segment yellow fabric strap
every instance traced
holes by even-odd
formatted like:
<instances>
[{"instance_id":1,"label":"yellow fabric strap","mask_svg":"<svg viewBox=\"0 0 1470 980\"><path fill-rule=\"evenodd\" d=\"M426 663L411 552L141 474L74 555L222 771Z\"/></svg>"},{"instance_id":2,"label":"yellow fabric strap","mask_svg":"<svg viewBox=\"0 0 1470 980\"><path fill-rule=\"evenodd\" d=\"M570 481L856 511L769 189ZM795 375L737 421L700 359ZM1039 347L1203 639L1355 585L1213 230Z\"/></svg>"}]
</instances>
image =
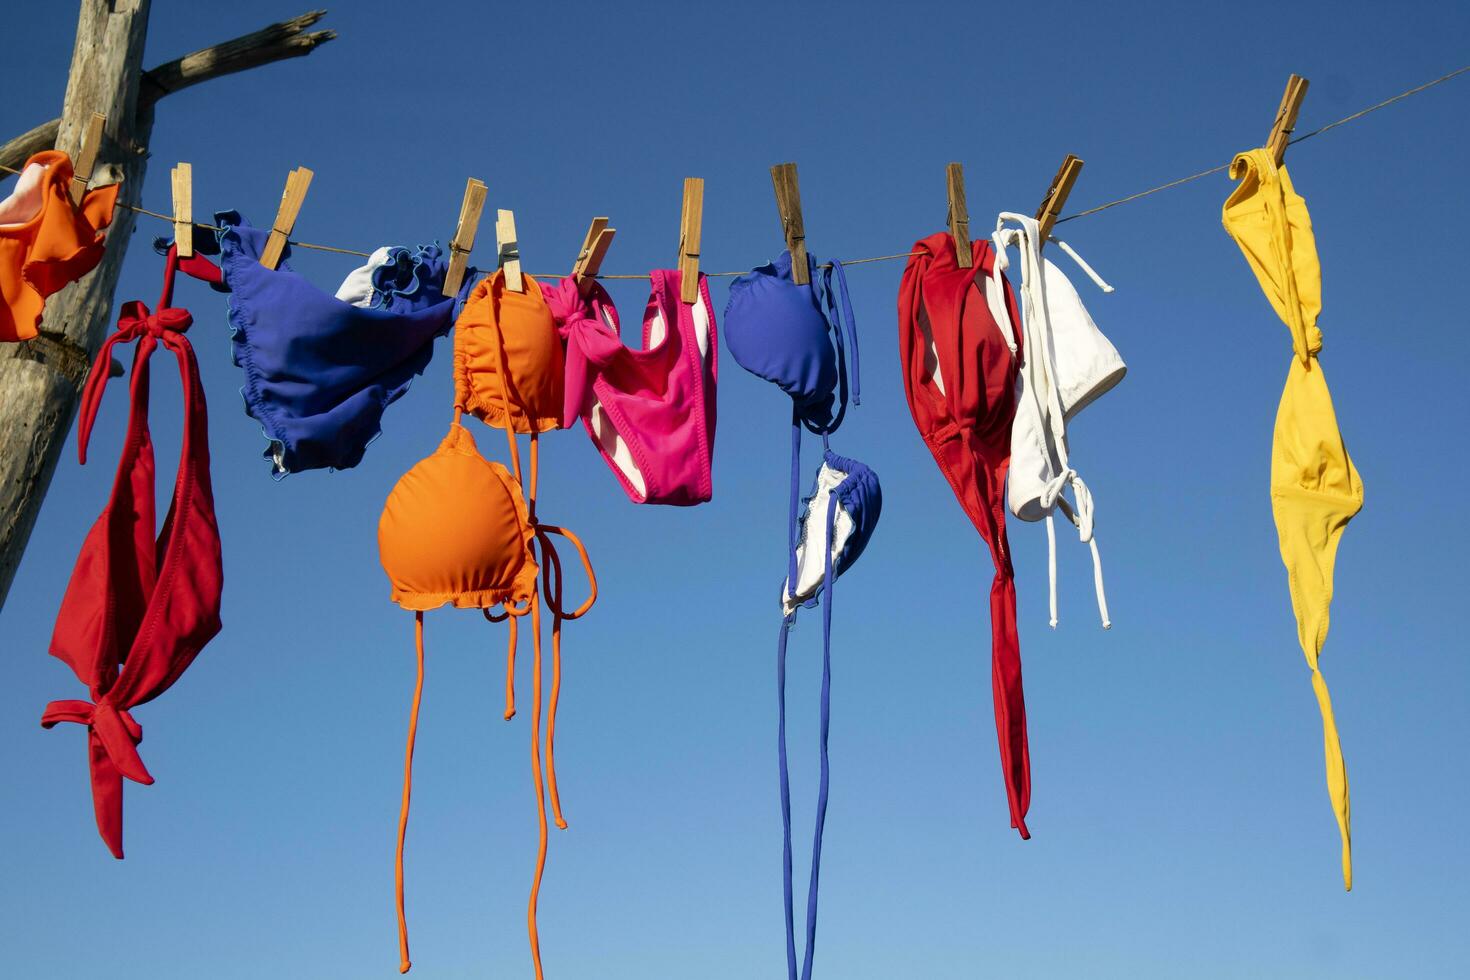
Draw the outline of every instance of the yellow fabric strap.
<instances>
[{"instance_id":1,"label":"yellow fabric strap","mask_svg":"<svg viewBox=\"0 0 1470 980\"><path fill-rule=\"evenodd\" d=\"M1312 686L1318 702L1322 720L1326 775L1329 794L1340 831L1342 846L1341 860L1345 889L1351 891L1352 877L1349 787L1344 758L1341 749L1328 687L1320 670L1313 668L1312 673Z\"/></svg>"}]
</instances>

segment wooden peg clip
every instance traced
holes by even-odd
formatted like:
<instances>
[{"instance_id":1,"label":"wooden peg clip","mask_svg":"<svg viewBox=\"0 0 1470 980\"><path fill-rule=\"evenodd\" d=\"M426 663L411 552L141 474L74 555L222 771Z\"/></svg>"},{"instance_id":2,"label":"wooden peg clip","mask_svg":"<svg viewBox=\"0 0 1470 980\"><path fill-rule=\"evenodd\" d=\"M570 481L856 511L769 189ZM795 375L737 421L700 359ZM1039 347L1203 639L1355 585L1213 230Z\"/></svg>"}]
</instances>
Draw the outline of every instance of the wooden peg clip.
<instances>
[{"instance_id":1,"label":"wooden peg clip","mask_svg":"<svg viewBox=\"0 0 1470 980\"><path fill-rule=\"evenodd\" d=\"M605 217L595 217L591 223L572 270L571 275L581 294L585 296L589 291L616 233L615 229L608 227L609 218Z\"/></svg>"},{"instance_id":2,"label":"wooden peg clip","mask_svg":"<svg viewBox=\"0 0 1470 980\"><path fill-rule=\"evenodd\" d=\"M500 269L504 272L505 287L514 292L523 293L525 289L521 268L521 263L513 212L501 209L497 211L496 234Z\"/></svg>"},{"instance_id":3,"label":"wooden peg clip","mask_svg":"<svg viewBox=\"0 0 1470 980\"><path fill-rule=\"evenodd\" d=\"M106 118L105 114L93 112L82 138L77 158L73 165L73 176L70 188L70 196L74 205L80 206L88 189L102 141Z\"/></svg>"},{"instance_id":4,"label":"wooden peg clip","mask_svg":"<svg viewBox=\"0 0 1470 980\"><path fill-rule=\"evenodd\" d=\"M699 276L704 179L691 177L684 180L679 247L678 266L681 276L681 300L687 304L693 304L699 300Z\"/></svg>"},{"instance_id":5,"label":"wooden peg clip","mask_svg":"<svg viewBox=\"0 0 1470 980\"><path fill-rule=\"evenodd\" d=\"M487 185L475 178L468 178L455 231L449 243L450 259L442 292L447 297L456 297L466 274L468 257L473 248L487 193Z\"/></svg>"},{"instance_id":6,"label":"wooden peg clip","mask_svg":"<svg viewBox=\"0 0 1470 980\"><path fill-rule=\"evenodd\" d=\"M1266 144L1266 149L1271 153L1274 163L1279 167L1283 164L1284 156L1309 84L1308 80L1292 73L1289 79Z\"/></svg>"},{"instance_id":7,"label":"wooden peg clip","mask_svg":"<svg viewBox=\"0 0 1470 980\"><path fill-rule=\"evenodd\" d=\"M796 163L783 163L771 167L771 174L784 238L792 260L792 276L794 284L809 284L810 278L804 232L804 224Z\"/></svg>"},{"instance_id":8,"label":"wooden peg clip","mask_svg":"<svg viewBox=\"0 0 1470 980\"><path fill-rule=\"evenodd\" d=\"M946 168L946 177L948 208L947 224L954 243L957 262L960 267L968 268L973 266L973 255L969 230L969 221L962 164L952 161Z\"/></svg>"},{"instance_id":9,"label":"wooden peg clip","mask_svg":"<svg viewBox=\"0 0 1470 980\"><path fill-rule=\"evenodd\" d=\"M1043 246L1047 239L1068 198L1085 162L1073 154L1068 154L1053 180L1035 216L1039 224L1039 234Z\"/></svg>"},{"instance_id":10,"label":"wooden peg clip","mask_svg":"<svg viewBox=\"0 0 1470 980\"><path fill-rule=\"evenodd\" d=\"M174 235L178 257L187 258L194 254L193 242L192 195L192 166L186 162L181 162L171 170L172 198L174 225Z\"/></svg>"},{"instance_id":11,"label":"wooden peg clip","mask_svg":"<svg viewBox=\"0 0 1470 980\"><path fill-rule=\"evenodd\" d=\"M277 267L301 209L314 172L304 167L297 167L288 176L281 202L260 260L263 266L273 269Z\"/></svg>"}]
</instances>

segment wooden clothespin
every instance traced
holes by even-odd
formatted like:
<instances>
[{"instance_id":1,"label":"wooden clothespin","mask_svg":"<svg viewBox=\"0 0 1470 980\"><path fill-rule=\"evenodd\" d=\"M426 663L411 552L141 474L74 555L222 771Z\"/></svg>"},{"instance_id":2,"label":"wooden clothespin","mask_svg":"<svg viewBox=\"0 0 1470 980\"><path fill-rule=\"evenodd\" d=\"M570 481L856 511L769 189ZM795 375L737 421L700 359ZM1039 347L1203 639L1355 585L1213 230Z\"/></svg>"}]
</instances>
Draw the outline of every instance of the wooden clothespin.
<instances>
[{"instance_id":1,"label":"wooden clothespin","mask_svg":"<svg viewBox=\"0 0 1470 980\"><path fill-rule=\"evenodd\" d=\"M771 166L771 175L784 237L792 259L792 281L797 284L808 284L810 280L805 242L803 217L796 163L786 163Z\"/></svg>"},{"instance_id":2,"label":"wooden clothespin","mask_svg":"<svg viewBox=\"0 0 1470 980\"><path fill-rule=\"evenodd\" d=\"M80 206L87 191L101 145L106 119L104 114L94 112L83 135L77 158L72 166L74 171L70 189L70 196L74 205Z\"/></svg>"},{"instance_id":3,"label":"wooden clothespin","mask_svg":"<svg viewBox=\"0 0 1470 980\"><path fill-rule=\"evenodd\" d=\"M952 161L946 168L946 176L948 207L947 223L954 243L958 266L965 268L973 267L973 256L969 231L969 221L962 164Z\"/></svg>"},{"instance_id":4,"label":"wooden clothespin","mask_svg":"<svg viewBox=\"0 0 1470 980\"><path fill-rule=\"evenodd\" d=\"M1289 79L1265 147L1271 154L1275 165L1279 167L1283 164L1285 152L1296 123L1299 111L1309 84L1308 80L1292 73Z\"/></svg>"},{"instance_id":5,"label":"wooden clothespin","mask_svg":"<svg viewBox=\"0 0 1470 980\"><path fill-rule=\"evenodd\" d=\"M477 178L468 178L455 231L449 243L450 260L442 292L447 297L456 297L465 277L468 257L473 248L487 193L487 186Z\"/></svg>"},{"instance_id":6,"label":"wooden clothespin","mask_svg":"<svg viewBox=\"0 0 1470 980\"><path fill-rule=\"evenodd\" d=\"M684 180L679 247L678 266L681 276L681 300L687 304L697 303L699 297L699 276L704 179L691 177Z\"/></svg>"},{"instance_id":7,"label":"wooden clothespin","mask_svg":"<svg viewBox=\"0 0 1470 980\"><path fill-rule=\"evenodd\" d=\"M609 218L605 217L595 217L591 223L571 272L571 276L577 285L580 292L585 296L591 287L616 233L615 229L608 227Z\"/></svg>"},{"instance_id":8,"label":"wooden clothespin","mask_svg":"<svg viewBox=\"0 0 1470 980\"><path fill-rule=\"evenodd\" d=\"M180 162L171 172L174 235L178 257L187 258L194 254L192 233L193 229L192 210L192 166L186 162Z\"/></svg>"},{"instance_id":9,"label":"wooden clothespin","mask_svg":"<svg viewBox=\"0 0 1470 980\"><path fill-rule=\"evenodd\" d=\"M1068 154L1053 180L1035 216L1039 224L1039 235L1043 246L1061 212L1083 166L1084 161L1072 154Z\"/></svg>"},{"instance_id":10,"label":"wooden clothespin","mask_svg":"<svg viewBox=\"0 0 1470 980\"><path fill-rule=\"evenodd\" d=\"M506 289L522 294L525 290L521 269L521 263L513 212L508 210L497 210L496 235L500 267L504 274Z\"/></svg>"},{"instance_id":11,"label":"wooden clothespin","mask_svg":"<svg viewBox=\"0 0 1470 980\"><path fill-rule=\"evenodd\" d=\"M276 269L301 209L314 172L302 166L292 170L288 176L284 192L265 247L260 258L261 265L271 269Z\"/></svg>"}]
</instances>

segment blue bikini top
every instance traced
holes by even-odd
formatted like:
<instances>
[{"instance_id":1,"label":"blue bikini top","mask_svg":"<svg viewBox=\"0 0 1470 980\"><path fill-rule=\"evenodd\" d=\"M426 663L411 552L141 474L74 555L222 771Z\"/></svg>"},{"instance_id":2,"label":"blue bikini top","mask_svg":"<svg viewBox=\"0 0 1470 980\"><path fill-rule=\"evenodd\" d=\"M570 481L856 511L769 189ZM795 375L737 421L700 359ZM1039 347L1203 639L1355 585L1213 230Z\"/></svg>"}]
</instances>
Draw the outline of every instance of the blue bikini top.
<instances>
[{"instance_id":1,"label":"blue bikini top","mask_svg":"<svg viewBox=\"0 0 1470 980\"><path fill-rule=\"evenodd\" d=\"M727 347L737 362L748 371L777 385L793 399L794 416L812 433L827 435L837 430L848 404L847 347L851 345L852 404L860 404L859 361L854 319L844 271L839 261L824 266L808 255L809 284L796 284L791 276L792 258L785 250L775 260L735 279L731 285L724 324Z\"/></svg>"},{"instance_id":2,"label":"blue bikini top","mask_svg":"<svg viewBox=\"0 0 1470 980\"><path fill-rule=\"evenodd\" d=\"M824 266L808 255L809 284L793 282L791 255L785 251L774 261L734 280L725 316L725 337L732 356L744 369L779 386L792 400L792 421L787 570L781 596L783 618L778 640L778 759L784 844L783 883L788 980L810 980L813 966L822 842L828 798L829 767L827 753L830 705L831 621L836 579L856 561L867 545L881 515L882 495L877 475L861 462L836 455L827 443L846 415L849 388L847 360L850 345L852 403L859 404L859 363L856 330L844 272L839 262ZM789 771L787 762L785 681L788 637L800 607L822 606L823 632L819 787L807 898L805 952L799 973L795 935ZM800 448L802 427L822 437L825 451L809 496L800 496Z\"/></svg>"},{"instance_id":3,"label":"blue bikini top","mask_svg":"<svg viewBox=\"0 0 1470 980\"><path fill-rule=\"evenodd\" d=\"M424 371L432 356L434 340L450 330L455 301L441 294L447 263L437 245L380 250L366 276L372 284L365 306L354 305L322 290L289 268L289 244L277 269L269 269L258 261L270 231L253 227L236 211L216 213L223 288L231 294L228 310L233 359L245 374L241 391L248 415L257 420L270 444L264 453L278 479L291 472L322 468L345 469L359 464L369 443L380 433L383 411L407 391L414 377Z\"/></svg>"}]
</instances>

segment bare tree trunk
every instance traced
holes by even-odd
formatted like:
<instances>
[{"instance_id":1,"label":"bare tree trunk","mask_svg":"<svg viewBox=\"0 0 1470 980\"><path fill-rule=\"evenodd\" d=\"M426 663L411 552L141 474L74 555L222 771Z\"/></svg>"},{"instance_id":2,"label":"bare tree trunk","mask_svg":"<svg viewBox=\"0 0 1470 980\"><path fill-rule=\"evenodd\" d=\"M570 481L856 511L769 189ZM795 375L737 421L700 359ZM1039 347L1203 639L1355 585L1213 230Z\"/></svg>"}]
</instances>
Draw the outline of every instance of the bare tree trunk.
<instances>
[{"instance_id":1,"label":"bare tree trunk","mask_svg":"<svg viewBox=\"0 0 1470 980\"><path fill-rule=\"evenodd\" d=\"M0 158L44 148L54 125L56 147L75 156L83 129L94 111L106 114L107 124L92 178L93 186L122 181L118 208L107 232L104 257L92 273L48 299L39 336L31 341L0 345L0 607L4 602L58 461L92 359L108 331L114 294L136 216L124 206L140 203L153 120L153 104L165 94L223 74L306 53L335 36L333 32L300 33L324 13L317 11L190 55L145 74L140 69L151 0L83 0L61 120L38 127L0 148Z\"/></svg>"},{"instance_id":2,"label":"bare tree trunk","mask_svg":"<svg viewBox=\"0 0 1470 980\"><path fill-rule=\"evenodd\" d=\"M125 250L133 230L134 213L119 206L107 234L107 247L99 266L91 274L47 300L41 337L28 343L0 345L0 515L0 600L7 593L60 455L91 356L102 340ZM86 121L94 111L107 114L107 122L93 175L94 185L123 181L118 204L137 204L147 157L135 149L148 141L151 118L139 132L136 117L138 87L150 0L83 0L56 147L76 156Z\"/></svg>"}]
</instances>

